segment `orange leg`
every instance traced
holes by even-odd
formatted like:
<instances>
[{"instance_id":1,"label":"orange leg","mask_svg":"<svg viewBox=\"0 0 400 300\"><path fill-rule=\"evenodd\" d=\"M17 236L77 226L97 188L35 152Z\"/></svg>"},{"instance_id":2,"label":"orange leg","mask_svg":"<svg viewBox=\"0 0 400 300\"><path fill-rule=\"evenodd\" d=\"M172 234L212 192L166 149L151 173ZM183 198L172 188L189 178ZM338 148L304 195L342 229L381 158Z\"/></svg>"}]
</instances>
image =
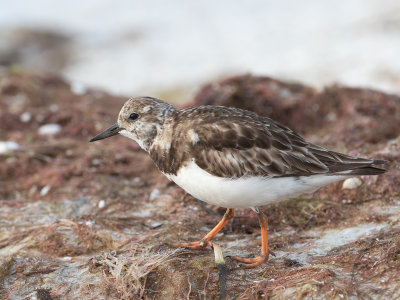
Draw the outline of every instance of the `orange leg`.
<instances>
[{"instance_id":1,"label":"orange leg","mask_svg":"<svg viewBox=\"0 0 400 300\"><path fill-rule=\"evenodd\" d=\"M257 257L253 258L245 258L234 256L236 257L231 257L234 259L245 264L244 267L249 268L257 267L263 263L268 261L269 252L268 245L267 221L267 219L263 212L258 212L260 213L257 213L261 229L261 255Z\"/></svg>"},{"instance_id":2,"label":"orange leg","mask_svg":"<svg viewBox=\"0 0 400 300\"><path fill-rule=\"evenodd\" d=\"M227 209L223 217L219 223L205 236L199 241L188 243L178 243L170 245L170 246L175 248L182 247L192 249L202 249L212 245L211 241L221 229L227 225L234 216L234 210L232 209Z\"/></svg>"}]
</instances>

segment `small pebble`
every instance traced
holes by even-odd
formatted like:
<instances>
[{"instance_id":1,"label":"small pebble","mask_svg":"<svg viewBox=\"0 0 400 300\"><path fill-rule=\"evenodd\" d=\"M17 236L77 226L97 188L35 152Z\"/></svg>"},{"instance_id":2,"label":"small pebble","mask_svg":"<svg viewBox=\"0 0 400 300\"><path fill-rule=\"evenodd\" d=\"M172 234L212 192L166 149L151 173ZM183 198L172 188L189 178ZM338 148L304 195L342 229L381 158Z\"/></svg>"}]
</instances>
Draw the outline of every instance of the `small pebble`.
<instances>
[{"instance_id":1,"label":"small pebble","mask_svg":"<svg viewBox=\"0 0 400 300\"><path fill-rule=\"evenodd\" d=\"M102 159L101 159L96 158L92 159L92 164L97 166L102 164Z\"/></svg>"},{"instance_id":2,"label":"small pebble","mask_svg":"<svg viewBox=\"0 0 400 300\"><path fill-rule=\"evenodd\" d=\"M358 177L352 177L347 179L343 182L342 189L354 189L360 186L361 186L362 182Z\"/></svg>"},{"instance_id":3,"label":"small pebble","mask_svg":"<svg viewBox=\"0 0 400 300\"><path fill-rule=\"evenodd\" d=\"M91 220L90 221L86 221L85 224L86 225L89 227L93 226L95 222Z\"/></svg>"},{"instance_id":4,"label":"small pebble","mask_svg":"<svg viewBox=\"0 0 400 300\"><path fill-rule=\"evenodd\" d=\"M29 112L25 112L21 114L20 117L20 121L26 123L30 121L32 117L32 116Z\"/></svg>"},{"instance_id":5,"label":"small pebble","mask_svg":"<svg viewBox=\"0 0 400 300\"><path fill-rule=\"evenodd\" d=\"M61 126L58 124L46 124L42 126L41 126L38 131L40 135L53 135L61 131Z\"/></svg>"},{"instance_id":6,"label":"small pebble","mask_svg":"<svg viewBox=\"0 0 400 300\"><path fill-rule=\"evenodd\" d=\"M106 206L105 200L100 200L98 204L98 208L102 209L103 208Z\"/></svg>"},{"instance_id":7,"label":"small pebble","mask_svg":"<svg viewBox=\"0 0 400 300\"><path fill-rule=\"evenodd\" d=\"M161 193L160 192L158 189L154 189L151 193L149 199L151 201L155 199L159 196L160 196Z\"/></svg>"},{"instance_id":8,"label":"small pebble","mask_svg":"<svg viewBox=\"0 0 400 300\"><path fill-rule=\"evenodd\" d=\"M155 229L163 225L163 223L161 222L155 221L151 221L151 223L150 221L148 225L151 229Z\"/></svg>"},{"instance_id":9,"label":"small pebble","mask_svg":"<svg viewBox=\"0 0 400 300\"><path fill-rule=\"evenodd\" d=\"M19 145L17 143L10 141L0 141L0 154L7 153L12 151L17 150L19 149Z\"/></svg>"},{"instance_id":10,"label":"small pebble","mask_svg":"<svg viewBox=\"0 0 400 300\"><path fill-rule=\"evenodd\" d=\"M72 259L72 257L67 256L60 259L64 260L62 261L71 261Z\"/></svg>"},{"instance_id":11,"label":"small pebble","mask_svg":"<svg viewBox=\"0 0 400 300\"><path fill-rule=\"evenodd\" d=\"M43 196L47 195L51 188L49 185L47 185L43 187L40 192L40 195Z\"/></svg>"}]
</instances>

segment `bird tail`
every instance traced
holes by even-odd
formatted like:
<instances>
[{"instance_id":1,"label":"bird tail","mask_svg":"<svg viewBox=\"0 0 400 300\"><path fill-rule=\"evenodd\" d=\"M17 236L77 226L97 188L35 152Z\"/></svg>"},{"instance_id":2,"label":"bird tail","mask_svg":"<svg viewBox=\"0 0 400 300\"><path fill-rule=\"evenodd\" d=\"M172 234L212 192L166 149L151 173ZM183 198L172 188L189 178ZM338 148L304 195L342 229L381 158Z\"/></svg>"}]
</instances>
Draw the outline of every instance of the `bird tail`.
<instances>
[{"instance_id":1,"label":"bird tail","mask_svg":"<svg viewBox=\"0 0 400 300\"><path fill-rule=\"evenodd\" d=\"M372 160L368 165L364 164L357 165L356 163L349 164L348 166L348 170L338 172L339 174L352 175L358 176L361 175L377 175L385 173L387 170L383 168L374 166L377 165L382 165L386 163L386 161L382 160Z\"/></svg>"},{"instance_id":2,"label":"bird tail","mask_svg":"<svg viewBox=\"0 0 400 300\"><path fill-rule=\"evenodd\" d=\"M381 174L386 172L387 170L379 166L388 163L384 160L376 160L363 158L359 158L353 157L337 152L331 151L315 145L310 145L309 148L312 154L328 168L330 174L341 175L348 175L352 176L365 175L376 175Z\"/></svg>"}]
</instances>

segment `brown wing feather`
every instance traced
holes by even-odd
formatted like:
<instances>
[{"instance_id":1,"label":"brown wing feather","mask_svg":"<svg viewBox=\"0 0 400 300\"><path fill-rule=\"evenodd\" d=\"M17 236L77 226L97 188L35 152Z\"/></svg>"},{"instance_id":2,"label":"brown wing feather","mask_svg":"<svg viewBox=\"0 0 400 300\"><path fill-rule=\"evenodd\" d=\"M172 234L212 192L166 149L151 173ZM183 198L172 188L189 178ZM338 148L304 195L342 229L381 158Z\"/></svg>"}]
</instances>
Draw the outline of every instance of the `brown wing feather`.
<instances>
[{"instance_id":1,"label":"brown wing feather","mask_svg":"<svg viewBox=\"0 0 400 300\"><path fill-rule=\"evenodd\" d=\"M246 176L280 177L287 176L307 176L317 174L335 174L345 172L349 175L368 175L384 173L384 169L377 168L371 165L383 164L383 161L355 158L325 149L321 147L307 142L300 136L288 128L268 118L260 116L252 112L235 108L210 106L204 106L179 110L171 121L164 125L163 135L150 147L150 155L160 170L167 174L177 174L180 167L186 164L193 158L199 167L216 176L235 178Z\"/></svg>"},{"instance_id":2,"label":"brown wing feather","mask_svg":"<svg viewBox=\"0 0 400 300\"><path fill-rule=\"evenodd\" d=\"M229 113L230 108L221 108L221 112L218 116L214 106L212 115L207 114L207 107L195 111L197 115L191 117L192 122L197 124L193 128L198 137L198 141L192 145L190 151L194 156L196 163L203 169L216 176L236 178L244 176L298 176L329 172L329 168L305 148L310 145L301 137L289 129L267 118L261 117L251 112L234 109Z\"/></svg>"}]
</instances>

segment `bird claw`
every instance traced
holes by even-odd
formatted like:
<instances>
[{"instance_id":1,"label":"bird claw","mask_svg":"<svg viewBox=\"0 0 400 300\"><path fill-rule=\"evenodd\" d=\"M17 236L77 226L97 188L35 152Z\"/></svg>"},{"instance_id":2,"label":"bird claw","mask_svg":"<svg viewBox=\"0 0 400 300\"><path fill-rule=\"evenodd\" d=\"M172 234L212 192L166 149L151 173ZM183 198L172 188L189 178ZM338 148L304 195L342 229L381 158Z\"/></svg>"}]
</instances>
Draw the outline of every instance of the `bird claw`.
<instances>
[{"instance_id":1,"label":"bird claw","mask_svg":"<svg viewBox=\"0 0 400 300\"><path fill-rule=\"evenodd\" d=\"M259 266L263 263L268 261L268 255L263 255L253 258L245 258L234 256L232 258L238 261L239 261L238 267L250 268L254 268Z\"/></svg>"},{"instance_id":2,"label":"bird claw","mask_svg":"<svg viewBox=\"0 0 400 300\"><path fill-rule=\"evenodd\" d=\"M195 241L197 242L186 243L182 243L170 244L170 247L175 248L183 248L187 250L197 250L204 249L208 247L212 247L212 245L211 241Z\"/></svg>"}]
</instances>

